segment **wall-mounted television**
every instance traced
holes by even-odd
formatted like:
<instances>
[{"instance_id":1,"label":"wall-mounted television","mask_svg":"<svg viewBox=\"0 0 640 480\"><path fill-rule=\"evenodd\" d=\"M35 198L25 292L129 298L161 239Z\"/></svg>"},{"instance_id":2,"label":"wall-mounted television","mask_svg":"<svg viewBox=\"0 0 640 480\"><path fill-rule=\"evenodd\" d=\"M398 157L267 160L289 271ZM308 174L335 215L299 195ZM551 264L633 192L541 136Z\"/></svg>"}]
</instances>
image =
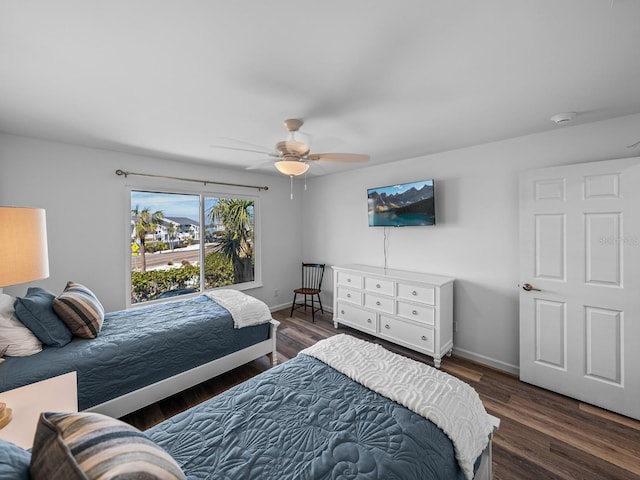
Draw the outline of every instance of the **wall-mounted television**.
<instances>
[{"instance_id":1,"label":"wall-mounted television","mask_svg":"<svg viewBox=\"0 0 640 480\"><path fill-rule=\"evenodd\" d=\"M434 179L426 180L367 189L368 203L368 220L369 226L393 227L416 226L426 226L435 225L436 221L434 197Z\"/></svg>"}]
</instances>

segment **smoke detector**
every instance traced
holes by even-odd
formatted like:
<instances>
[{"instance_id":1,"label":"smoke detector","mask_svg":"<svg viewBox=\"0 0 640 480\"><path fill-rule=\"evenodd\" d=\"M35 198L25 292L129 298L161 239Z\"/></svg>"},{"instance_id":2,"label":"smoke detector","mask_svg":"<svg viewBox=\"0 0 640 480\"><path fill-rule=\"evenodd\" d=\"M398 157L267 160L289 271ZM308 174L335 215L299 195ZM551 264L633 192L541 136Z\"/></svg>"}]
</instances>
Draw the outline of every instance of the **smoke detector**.
<instances>
[{"instance_id":1,"label":"smoke detector","mask_svg":"<svg viewBox=\"0 0 640 480\"><path fill-rule=\"evenodd\" d=\"M551 117L550 118L551 121L557 124L562 124L567 123L571 121L575 118L576 114L575 112L566 112L564 113L560 113L556 114Z\"/></svg>"}]
</instances>

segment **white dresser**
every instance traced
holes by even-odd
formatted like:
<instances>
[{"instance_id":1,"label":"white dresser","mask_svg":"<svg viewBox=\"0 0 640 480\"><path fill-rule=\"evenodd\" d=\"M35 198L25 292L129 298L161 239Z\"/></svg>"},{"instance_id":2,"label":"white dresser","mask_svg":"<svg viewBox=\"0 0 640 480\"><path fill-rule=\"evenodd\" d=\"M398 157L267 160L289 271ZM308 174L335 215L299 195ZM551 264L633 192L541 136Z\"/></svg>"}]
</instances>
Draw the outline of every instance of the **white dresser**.
<instances>
[{"instance_id":1,"label":"white dresser","mask_svg":"<svg viewBox=\"0 0 640 480\"><path fill-rule=\"evenodd\" d=\"M333 318L335 328L340 324L349 326L433 357L435 366L440 366L442 356L451 352L453 347L453 278L423 273L388 269L363 265L333 266Z\"/></svg>"}]
</instances>

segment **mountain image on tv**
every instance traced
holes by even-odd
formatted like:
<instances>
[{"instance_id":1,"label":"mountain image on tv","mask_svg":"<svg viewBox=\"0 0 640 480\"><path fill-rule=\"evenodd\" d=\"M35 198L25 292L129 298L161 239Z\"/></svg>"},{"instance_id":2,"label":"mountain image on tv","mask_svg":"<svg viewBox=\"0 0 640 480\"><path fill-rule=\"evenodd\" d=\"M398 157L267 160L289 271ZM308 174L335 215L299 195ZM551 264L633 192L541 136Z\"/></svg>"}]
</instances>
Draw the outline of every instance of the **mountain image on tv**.
<instances>
[{"instance_id":1,"label":"mountain image on tv","mask_svg":"<svg viewBox=\"0 0 640 480\"><path fill-rule=\"evenodd\" d=\"M368 209L370 226L402 226L435 225L434 189L433 180L422 181L368 189Z\"/></svg>"}]
</instances>

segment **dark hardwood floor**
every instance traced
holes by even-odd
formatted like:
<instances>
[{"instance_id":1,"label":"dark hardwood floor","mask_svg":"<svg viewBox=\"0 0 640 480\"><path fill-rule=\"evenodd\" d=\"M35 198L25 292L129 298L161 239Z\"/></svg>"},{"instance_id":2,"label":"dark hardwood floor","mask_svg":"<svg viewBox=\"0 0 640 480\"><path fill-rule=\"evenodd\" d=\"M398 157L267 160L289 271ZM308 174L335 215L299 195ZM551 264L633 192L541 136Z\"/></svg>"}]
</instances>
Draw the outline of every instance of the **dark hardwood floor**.
<instances>
[{"instance_id":1,"label":"dark hardwood floor","mask_svg":"<svg viewBox=\"0 0 640 480\"><path fill-rule=\"evenodd\" d=\"M453 355L442 360L442 369L472 385L478 392L488 412L501 419L501 427L495 436L493 450L494 478L498 480L567 479L640 479L640 422L580 402L521 382L514 376ZM388 349L433 366L432 359L349 328L334 329L330 314L317 315L315 325L303 311L296 311L293 318L288 317L288 309L273 313L275 318L281 322L278 334L279 361L283 362L295 356L300 350L334 334L345 332L380 344ZM201 402L269 368L268 358L264 357L204 383L126 416L122 419L143 430Z\"/></svg>"}]
</instances>

